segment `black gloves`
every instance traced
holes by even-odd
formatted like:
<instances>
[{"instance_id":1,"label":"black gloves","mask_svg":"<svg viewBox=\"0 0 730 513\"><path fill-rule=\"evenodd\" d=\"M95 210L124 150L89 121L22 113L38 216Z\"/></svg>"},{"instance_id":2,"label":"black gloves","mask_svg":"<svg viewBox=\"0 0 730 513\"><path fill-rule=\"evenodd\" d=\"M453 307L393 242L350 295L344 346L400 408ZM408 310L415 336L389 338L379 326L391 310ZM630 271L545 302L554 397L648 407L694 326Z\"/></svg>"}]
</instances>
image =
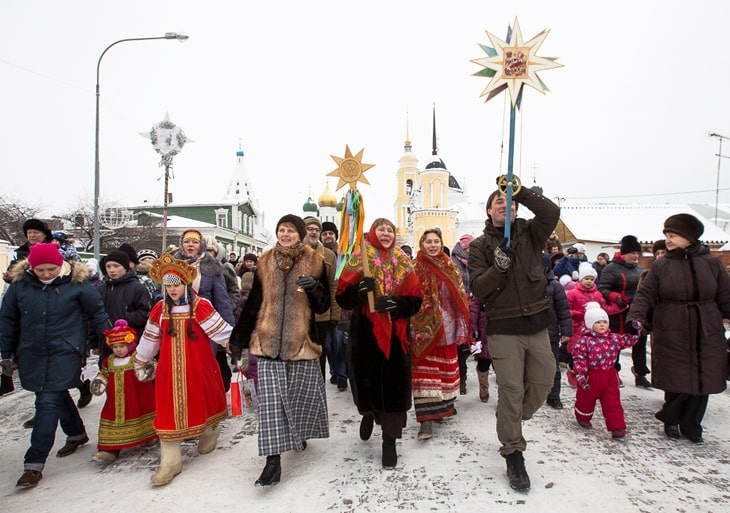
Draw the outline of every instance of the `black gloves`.
<instances>
[{"instance_id":1,"label":"black gloves","mask_svg":"<svg viewBox=\"0 0 730 513\"><path fill-rule=\"evenodd\" d=\"M505 238L500 246L494 250L494 264L497 269L501 272L507 272L511 265L515 254L513 250L506 245L507 239Z\"/></svg>"},{"instance_id":2,"label":"black gloves","mask_svg":"<svg viewBox=\"0 0 730 513\"><path fill-rule=\"evenodd\" d=\"M358 284L358 293L363 297L367 292L375 290L375 279L371 277L364 277Z\"/></svg>"},{"instance_id":3,"label":"black gloves","mask_svg":"<svg viewBox=\"0 0 730 513\"><path fill-rule=\"evenodd\" d=\"M313 277L308 275L302 275L297 279L296 284L305 290L311 290L315 288L317 284L317 280Z\"/></svg>"},{"instance_id":4,"label":"black gloves","mask_svg":"<svg viewBox=\"0 0 730 513\"><path fill-rule=\"evenodd\" d=\"M624 332L631 335L636 335L638 336L642 334L643 328L641 321L637 320L627 321L624 327Z\"/></svg>"},{"instance_id":5,"label":"black gloves","mask_svg":"<svg viewBox=\"0 0 730 513\"><path fill-rule=\"evenodd\" d=\"M627 307L627 303L623 300L621 296L618 296L615 301L615 304L620 307L622 308L626 308Z\"/></svg>"},{"instance_id":6,"label":"black gloves","mask_svg":"<svg viewBox=\"0 0 730 513\"><path fill-rule=\"evenodd\" d=\"M389 313L394 314L397 310L398 306L396 301L393 296L381 296L376 299L375 304L375 311L382 313Z\"/></svg>"}]
</instances>

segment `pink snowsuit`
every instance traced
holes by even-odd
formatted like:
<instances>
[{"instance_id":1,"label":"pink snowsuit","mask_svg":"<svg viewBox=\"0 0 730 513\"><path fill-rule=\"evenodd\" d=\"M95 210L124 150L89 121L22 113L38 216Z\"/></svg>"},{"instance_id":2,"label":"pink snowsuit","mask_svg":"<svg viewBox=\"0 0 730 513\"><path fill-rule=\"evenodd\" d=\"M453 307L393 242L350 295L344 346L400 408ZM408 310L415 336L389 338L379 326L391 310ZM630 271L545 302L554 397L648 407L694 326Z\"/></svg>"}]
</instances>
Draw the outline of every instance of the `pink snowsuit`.
<instances>
[{"instance_id":1,"label":"pink snowsuit","mask_svg":"<svg viewBox=\"0 0 730 513\"><path fill-rule=\"evenodd\" d=\"M618 377L618 373L614 365L620 350L634 345L638 339L638 335L620 334L615 334L609 331L601 335L588 329L584 325L580 333L579 341L573 348L573 368L579 383L576 393L575 414L577 421L585 423L592 419L595 407L596 401L600 401L603 414L608 431L622 430L626 428L623 409L621 404ZM590 389L585 391L580 384L586 379Z\"/></svg>"}]
</instances>

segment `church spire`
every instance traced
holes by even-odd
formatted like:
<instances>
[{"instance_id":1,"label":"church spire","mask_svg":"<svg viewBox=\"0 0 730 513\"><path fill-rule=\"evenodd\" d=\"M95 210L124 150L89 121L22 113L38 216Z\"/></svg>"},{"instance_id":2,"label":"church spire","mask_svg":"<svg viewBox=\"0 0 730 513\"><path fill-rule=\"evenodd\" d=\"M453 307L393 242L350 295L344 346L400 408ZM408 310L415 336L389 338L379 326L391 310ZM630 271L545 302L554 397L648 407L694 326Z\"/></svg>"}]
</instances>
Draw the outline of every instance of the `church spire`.
<instances>
[{"instance_id":1,"label":"church spire","mask_svg":"<svg viewBox=\"0 0 730 513\"><path fill-rule=\"evenodd\" d=\"M435 103L434 101L433 108L433 125L432 146L432 155L438 155L437 139L436 134L436 126L435 107Z\"/></svg>"},{"instance_id":2,"label":"church spire","mask_svg":"<svg viewBox=\"0 0 730 513\"><path fill-rule=\"evenodd\" d=\"M412 147L409 135L409 114L407 110L406 115L406 139L404 145L404 151L408 153L412 152Z\"/></svg>"}]
</instances>

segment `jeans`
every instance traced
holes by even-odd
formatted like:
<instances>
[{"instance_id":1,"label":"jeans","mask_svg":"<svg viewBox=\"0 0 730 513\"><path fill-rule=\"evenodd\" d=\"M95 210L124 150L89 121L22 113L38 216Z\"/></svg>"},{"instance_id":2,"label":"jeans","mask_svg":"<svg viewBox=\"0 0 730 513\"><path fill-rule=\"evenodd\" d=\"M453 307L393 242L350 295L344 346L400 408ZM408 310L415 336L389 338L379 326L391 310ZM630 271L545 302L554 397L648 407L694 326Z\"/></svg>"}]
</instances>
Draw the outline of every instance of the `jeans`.
<instances>
[{"instance_id":1,"label":"jeans","mask_svg":"<svg viewBox=\"0 0 730 513\"><path fill-rule=\"evenodd\" d=\"M42 471L55 439L55 435L59 421L68 441L81 440L86 436L85 427L75 404L67 390L61 391L48 391L36 392L34 424L31 436L31 445L25 454L24 465L24 470L31 470Z\"/></svg>"},{"instance_id":2,"label":"jeans","mask_svg":"<svg viewBox=\"0 0 730 513\"><path fill-rule=\"evenodd\" d=\"M349 336L347 332L334 328L327 331L326 344L326 353L329 364L331 376L337 379L348 380L347 365L347 344Z\"/></svg>"}]
</instances>

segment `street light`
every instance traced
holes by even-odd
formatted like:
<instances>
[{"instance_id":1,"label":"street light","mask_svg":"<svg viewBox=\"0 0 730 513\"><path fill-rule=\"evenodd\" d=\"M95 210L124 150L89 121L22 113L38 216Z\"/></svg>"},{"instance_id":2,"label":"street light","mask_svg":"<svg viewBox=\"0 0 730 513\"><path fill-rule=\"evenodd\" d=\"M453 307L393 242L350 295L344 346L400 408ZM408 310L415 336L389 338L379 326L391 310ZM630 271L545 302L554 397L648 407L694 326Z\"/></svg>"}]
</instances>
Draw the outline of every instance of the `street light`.
<instances>
[{"instance_id":1,"label":"street light","mask_svg":"<svg viewBox=\"0 0 730 513\"><path fill-rule=\"evenodd\" d=\"M119 43L134 41L159 40L177 40L181 42L188 40L189 36L173 32L167 32L164 36L135 38L127 38L116 41L105 48L99 57L96 69L96 107L95 130L95 163L93 221L94 258L99 260L100 256L100 237L99 214L100 178L99 139L99 114L100 92L99 78L100 66L102 59L108 50Z\"/></svg>"}]
</instances>

